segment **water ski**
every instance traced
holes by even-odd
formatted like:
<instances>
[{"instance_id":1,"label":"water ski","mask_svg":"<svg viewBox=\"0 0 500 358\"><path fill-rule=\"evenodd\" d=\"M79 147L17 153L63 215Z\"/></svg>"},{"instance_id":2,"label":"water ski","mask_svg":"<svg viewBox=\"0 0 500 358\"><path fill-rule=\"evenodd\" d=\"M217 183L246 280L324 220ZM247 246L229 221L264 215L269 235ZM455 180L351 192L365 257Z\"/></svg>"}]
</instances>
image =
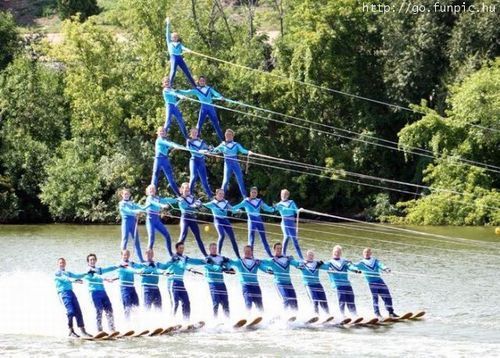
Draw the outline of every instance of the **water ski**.
<instances>
[{"instance_id":1,"label":"water ski","mask_svg":"<svg viewBox=\"0 0 500 358\"><path fill-rule=\"evenodd\" d=\"M247 320L246 319L242 319L238 321L233 325L233 328L240 328L244 326L247 322Z\"/></svg>"},{"instance_id":2,"label":"water ski","mask_svg":"<svg viewBox=\"0 0 500 358\"><path fill-rule=\"evenodd\" d=\"M411 316L410 319L418 319L424 316L426 313L425 311L422 311L418 312Z\"/></svg>"},{"instance_id":3,"label":"water ski","mask_svg":"<svg viewBox=\"0 0 500 358\"><path fill-rule=\"evenodd\" d=\"M288 318L287 323L292 323L296 321L297 317L296 316L292 316Z\"/></svg>"},{"instance_id":4,"label":"water ski","mask_svg":"<svg viewBox=\"0 0 500 358\"><path fill-rule=\"evenodd\" d=\"M81 339L88 340L97 340L102 339L109 335L106 332L102 331L91 337L81 337Z\"/></svg>"},{"instance_id":5,"label":"water ski","mask_svg":"<svg viewBox=\"0 0 500 358\"><path fill-rule=\"evenodd\" d=\"M307 324L311 324L315 323L319 321L319 317L316 316L311 318L310 319L305 321L304 323Z\"/></svg>"},{"instance_id":6,"label":"water ski","mask_svg":"<svg viewBox=\"0 0 500 358\"><path fill-rule=\"evenodd\" d=\"M351 323L352 319L350 318L347 318L343 319L340 323L340 325L343 325ZM361 319L362 321L362 318Z\"/></svg>"},{"instance_id":7,"label":"water ski","mask_svg":"<svg viewBox=\"0 0 500 358\"><path fill-rule=\"evenodd\" d=\"M169 334L174 332L182 328L182 326L180 325L174 325L162 330L161 335Z\"/></svg>"},{"instance_id":8,"label":"water ski","mask_svg":"<svg viewBox=\"0 0 500 358\"><path fill-rule=\"evenodd\" d=\"M180 331L185 332L189 332L194 331L201 328L205 325L205 323L204 321L200 321L196 323L189 324L183 329Z\"/></svg>"},{"instance_id":9,"label":"water ski","mask_svg":"<svg viewBox=\"0 0 500 358\"><path fill-rule=\"evenodd\" d=\"M323 324L327 324L333 321L334 319L334 317L332 316L330 316L328 317L320 323Z\"/></svg>"},{"instance_id":10,"label":"water ski","mask_svg":"<svg viewBox=\"0 0 500 358\"><path fill-rule=\"evenodd\" d=\"M354 325L362 323L362 322L364 319L363 317L359 317L354 320L349 323L353 325Z\"/></svg>"},{"instance_id":11,"label":"water ski","mask_svg":"<svg viewBox=\"0 0 500 358\"><path fill-rule=\"evenodd\" d=\"M364 323L364 324L369 325L377 324L379 321L379 319L377 318L373 318L371 319Z\"/></svg>"},{"instance_id":12,"label":"water ski","mask_svg":"<svg viewBox=\"0 0 500 358\"><path fill-rule=\"evenodd\" d=\"M256 318L249 322L246 326L246 328L253 328L259 324L263 319L263 317L256 317Z\"/></svg>"},{"instance_id":13,"label":"water ski","mask_svg":"<svg viewBox=\"0 0 500 358\"><path fill-rule=\"evenodd\" d=\"M130 330L126 332L117 336L117 338L123 338L133 336L135 332L134 330Z\"/></svg>"},{"instance_id":14,"label":"water ski","mask_svg":"<svg viewBox=\"0 0 500 358\"><path fill-rule=\"evenodd\" d=\"M149 330L142 330L144 331L140 331L139 333L133 335L132 337L140 337L148 334L149 332Z\"/></svg>"},{"instance_id":15,"label":"water ski","mask_svg":"<svg viewBox=\"0 0 500 358\"><path fill-rule=\"evenodd\" d=\"M390 323L397 322L398 319L396 318L397 319L390 317L386 317L380 320L381 323Z\"/></svg>"},{"instance_id":16,"label":"water ski","mask_svg":"<svg viewBox=\"0 0 500 358\"><path fill-rule=\"evenodd\" d=\"M413 315L413 313L409 312L407 313L406 313L403 315L397 318L397 320L405 320L410 319Z\"/></svg>"},{"instance_id":17,"label":"water ski","mask_svg":"<svg viewBox=\"0 0 500 358\"><path fill-rule=\"evenodd\" d=\"M107 334L106 336L101 339L103 340L112 340L116 338L116 337L120 335L120 332L118 331L113 331L115 332L111 332L108 336Z\"/></svg>"},{"instance_id":18,"label":"water ski","mask_svg":"<svg viewBox=\"0 0 500 358\"><path fill-rule=\"evenodd\" d=\"M156 336L162 333L164 329L162 328L156 328L156 329L149 333L149 334L147 335L151 337Z\"/></svg>"}]
</instances>

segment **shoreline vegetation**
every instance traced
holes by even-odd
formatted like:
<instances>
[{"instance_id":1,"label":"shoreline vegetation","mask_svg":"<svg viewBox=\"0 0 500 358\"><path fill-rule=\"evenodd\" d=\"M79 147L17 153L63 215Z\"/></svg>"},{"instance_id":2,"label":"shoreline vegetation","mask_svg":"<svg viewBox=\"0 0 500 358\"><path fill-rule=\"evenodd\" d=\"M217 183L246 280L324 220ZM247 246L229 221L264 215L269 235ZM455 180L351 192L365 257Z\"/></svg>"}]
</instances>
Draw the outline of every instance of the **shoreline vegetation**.
<instances>
[{"instance_id":1,"label":"shoreline vegetation","mask_svg":"<svg viewBox=\"0 0 500 358\"><path fill-rule=\"evenodd\" d=\"M164 18L168 14L187 47L203 54L262 71L258 73L190 54L185 56L195 76L202 75L227 98L313 122L309 130L219 109L223 128L235 128L238 141L255 152L325 167L319 176L251 165L245 178L247 185L257 186L266 202L277 202L280 188L287 187L298 205L313 210L371 221L408 225L500 225L500 57L500 17L495 13L421 13L413 15L364 11L358 0L325 1L295 0L257 1L202 0L184 1L158 0L153 7L148 0L78 0L88 13L73 18L70 9L62 13L57 0L5 1L0 9L0 223L115 223L118 219L116 191L128 186L139 203L150 180L155 129L164 122L164 106L161 94L161 78L169 72L164 35ZM188 153L176 152L171 157L178 183L188 178ZM414 110L404 110L303 85L303 81ZM211 187L220 185L223 164L214 158L207 161ZM196 123L198 104L184 100L180 106L189 127ZM347 173L357 173L413 185L362 178L352 179ZM203 132L209 144L218 144L210 127ZM185 142L174 125L170 138L181 144ZM243 111L274 119L284 119L248 108ZM227 195L232 203L240 200L233 185ZM162 195L172 195L163 180L159 188ZM175 87L182 90L190 85L180 77ZM353 131L346 138L330 126ZM397 143L392 149L382 146L382 139ZM292 80L267 76L266 71Z\"/></svg>"}]
</instances>

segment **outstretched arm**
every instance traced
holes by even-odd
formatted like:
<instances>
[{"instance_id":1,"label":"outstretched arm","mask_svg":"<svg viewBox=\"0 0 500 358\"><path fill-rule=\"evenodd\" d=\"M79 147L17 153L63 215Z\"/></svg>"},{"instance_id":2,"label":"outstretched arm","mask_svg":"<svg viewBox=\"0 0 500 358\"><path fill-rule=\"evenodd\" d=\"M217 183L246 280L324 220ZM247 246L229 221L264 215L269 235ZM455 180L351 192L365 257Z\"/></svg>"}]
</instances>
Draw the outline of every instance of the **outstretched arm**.
<instances>
[{"instance_id":1,"label":"outstretched arm","mask_svg":"<svg viewBox=\"0 0 500 358\"><path fill-rule=\"evenodd\" d=\"M240 144L238 142L238 153L245 155L246 155L250 153L252 152L250 151L245 148Z\"/></svg>"},{"instance_id":2,"label":"outstretched arm","mask_svg":"<svg viewBox=\"0 0 500 358\"><path fill-rule=\"evenodd\" d=\"M264 202L262 202L262 207L263 211L270 213L274 213L275 212L275 208L272 208L274 207L268 205Z\"/></svg>"},{"instance_id":3,"label":"outstretched arm","mask_svg":"<svg viewBox=\"0 0 500 358\"><path fill-rule=\"evenodd\" d=\"M211 88L212 94L214 99L224 100L224 97L217 91L213 88Z\"/></svg>"},{"instance_id":4,"label":"outstretched arm","mask_svg":"<svg viewBox=\"0 0 500 358\"><path fill-rule=\"evenodd\" d=\"M242 201L236 205L233 206L232 209L233 212L237 212L237 211L245 208L246 206L245 200Z\"/></svg>"}]
</instances>

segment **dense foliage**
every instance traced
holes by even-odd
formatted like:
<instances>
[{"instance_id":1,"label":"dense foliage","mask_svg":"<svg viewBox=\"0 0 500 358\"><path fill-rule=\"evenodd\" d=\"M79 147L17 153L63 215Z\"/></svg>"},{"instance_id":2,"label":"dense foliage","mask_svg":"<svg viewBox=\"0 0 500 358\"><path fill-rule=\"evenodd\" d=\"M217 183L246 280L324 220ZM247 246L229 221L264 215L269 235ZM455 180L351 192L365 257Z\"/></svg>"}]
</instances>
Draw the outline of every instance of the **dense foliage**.
<instances>
[{"instance_id":1,"label":"dense foliage","mask_svg":"<svg viewBox=\"0 0 500 358\"><path fill-rule=\"evenodd\" d=\"M202 53L282 76L405 106L421 102L414 113L342 95L187 54L185 58L194 75L207 75L209 83L228 98L315 122L399 142L402 149L420 147L432 151L436 158L422 157L332 135L339 132L322 133L219 109L223 127L237 129L237 141L256 152L328 167L431 186L421 197L342 181L351 178L325 171L321 177L251 164L246 184L258 186L267 202L277 201L280 188L288 187L302 207L348 215L361 214L368 218L420 224L500 224L498 186L500 182L496 173L458 162L459 157L498 166L500 136L469 124L497 128L500 116L498 44L500 19L492 14L460 14L453 16L431 12L413 15L364 11L358 0L292 0L280 2L283 15L279 37L271 43L252 18L232 17L219 1L120 0L115 16L119 35L96 25L91 17L85 22L64 22L62 44L36 48L41 56L19 55L0 75L0 102L3 120L0 125L0 221L30 221L51 220L91 222L113 221L116 217L117 190L127 185L139 199L150 180L155 129L165 121L160 79L169 72L164 35L164 17L168 13L187 47ZM172 156L178 182L188 180L188 153L176 152ZM198 104L183 100L180 106L189 126L196 124ZM208 163L212 187L219 185L222 178L222 162L210 159ZM211 144L217 144L209 123L203 135ZM176 89L189 86L180 72L176 80ZM183 140L174 124L171 138L181 144ZM249 113L280 120L284 119L244 108ZM234 186L227 196L234 201L239 199ZM160 193L169 194L163 181ZM374 185L392 185L370 181Z\"/></svg>"},{"instance_id":2,"label":"dense foliage","mask_svg":"<svg viewBox=\"0 0 500 358\"><path fill-rule=\"evenodd\" d=\"M83 20L87 19L90 16L95 15L99 13L99 8L97 4L97 0L57 0L57 10L61 19L67 19L78 14L80 19Z\"/></svg>"}]
</instances>

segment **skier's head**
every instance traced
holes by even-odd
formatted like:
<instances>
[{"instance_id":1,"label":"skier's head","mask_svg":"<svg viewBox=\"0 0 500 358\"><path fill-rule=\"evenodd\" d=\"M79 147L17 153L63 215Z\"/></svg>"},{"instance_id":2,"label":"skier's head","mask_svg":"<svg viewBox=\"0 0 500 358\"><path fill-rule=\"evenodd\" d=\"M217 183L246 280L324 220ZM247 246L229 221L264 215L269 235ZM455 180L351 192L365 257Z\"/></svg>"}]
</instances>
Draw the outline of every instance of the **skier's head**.
<instances>
[{"instance_id":1,"label":"skier's head","mask_svg":"<svg viewBox=\"0 0 500 358\"><path fill-rule=\"evenodd\" d=\"M368 247L363 250L363 257L366 259L370 259L372 254L372 252L371 248Z\"/></svg>"},{"instance_id":2,"label":"skier's head","mask_svg":"<svg viewBox=\"0 0 500 358\"><path fill-rule=\"evenodd\" d=\"M167 134L164 128L162 127L158 127L157 130L157 135L163 138L166 137Z\"/></svg>"},{"instance_id":3,"label":"skier's head","mask_svg":"<svg viewBox=\"0 0 500 358\"><path fill-rule=\"evenodd\" d=\"M184 251L184 249L185 247L183 242L177 242L175 246L176 252L176 254L181 255L183 255Z\"/></svg>"},{"instance_id":4,"label":"skier's head","mask_svg":"<svg viewBox=\"0 0 500 358\"><path fill-rule=\"evenodd\" d=\"M209 248L209 254L212 255L217 255L217 244L215 243L210 243Z\"/></svg>"},{"instance_id":5,"label":"skier's head","mask_svg":"<svg viewBox=\"0 0 500 358\"><path fill-rule=\"evenodd\" d=\"M122 250L121 254L122 260L126 262L127 261L130 259L130 251L127 249L123 250Z\"/></svg>"},{"instance_id":6,"label":"skier's head","mask_svg":"<svg viewBox=\"0 0 500 358\"><path fill-rule=\"evenodd\" d=\"M190 131L190 137L191 139L195 139L198 138L199 133L197 128L191 128Z\"/></svg>"},{"instance_id":7,"label":"skier's head","mask_svg":"<svg viewBox=\"0 0 500 358\"><path fill-rule=\"evenodd\" d=\"M314 251L310 250L309 249L306 253L306 260L309 261L313 261L315 256Z\"/></svg>"},{"instance_id":8,"label":"skier's head","mask_svg":"<svg viewBox=\"0 0 500 358\"><path fill-rule=\"evenodd\" d=\"M86 259L89 266L94 267L97 261L97 258L95 254L91 253L87 255Z\"/></svg>"},{"instance_id":9,"label":"skier's head","mask_svg":"<svg viewBox=\"0 0 500 358\"><path fill-rule=\"evenodd\" d=\"M171 38L173 42L181 42L181 40L180 36L177 32L173 32L171 35Z\"/></svg>"},{"instance_id":10,"label":"skier's head","mask_svg":"<svg viewBox=\"0 0 500 358\"><path fill-rule=\"evenodd\" d=\"M198 79L198 84L201 88L202 87L206 86L206 78L204 76L200 76Z\"/></svg>"},{"instance_id":11,"label":"skier's head","mask_svg":"<svg viewBox=\"0 0 500 358\"><path fill-rule=\"evenodd\" d=\"M245 245L243 251L244 249L244 258L250 259L253 258L253 251L252 246L248 245Z\"/></svg>"},{"instance_id":12,"label":"skier's head","mask_svg":"<svg viewBox=\"0 0 500 358\"><path fill-rule=\"evenodd\" d=\"M169 88L171 87L169 78L167 77L163 77L162 82L162 87L165 88Z\"/></svg>"},{"instance_id":13,"label":"skier's head","mask_svg":"<svg viewBox=\"0 0 500 358\"><path fill-rule=\"evenodd\" d=\"M231 129L227 129L225 132L225 139L228 143L229 142L233 141L235 132Z\"/></svg>"},{"instance_id":14,"label":"skier's head","mask_svg":"<svg viewBox=\"0 0 500 358\"><path fill-rule=\"evenodd\" d=\"M58 266L60 270L64 270L66 266L66 262L65 258L61 257L60 259L59 257L57 261L58 265Z\"/></svg>"},{"instance_id":15,"label":"skier's head","mask_svg":"<svg viewBox=\"0 0 500 358\"><path fill-rule=\"evenodd\" d=\"M146 252L146 260L149 261L153 261L154 257L154 253L153 249L148 249Z\"/></svg>"},{"instance_id":16,"label":"skier's head","mask_svg":"<svg viewBox=\"0 0 500 358\"><path fill-rule=\"evenodd\" d=\"M276 256L280 256L282 253L282 244L278 242L273 245L273 247L274 255Z\"/></svg>"},{"instance_id":17,"label":"skier's head","mask_svg":"<svg viewBox=\"0 0 500 358\"><path fill-rule=\"evenodd\" d=\"M126 201L130 199L131 194L129 189L125 188L123 188L120 193L121 198Z\"/></svg>"},{"instance_id":18,"label":"skier's head","mask_svg":"<svg viewBox=\"0 0 500 358\"><path fill-rule=\"evenodd\" d=\"M188 182L183 182L180 188L180 191L182 196L189 196L190 194L190 189L189 184Z\"/></svg>"},{"instance_id":19,"label":"skier's head","mask_svg":"<svg viewBox=\"0 0 500 358\"><path fill-rule=\"evenodd\" d=\"M285 201L288 200L289 196L290 196L290 192L286 189L282 189L280 195L281 193L281 200Z\"/></svg>"},{"instance_id":20,"label":"skier's head","mask_svg":"<svg viewBox=\"0 0 500 358\"><path fill-rule=\"evenodd\" d=\"M215 196L216 200L221 201L224 199L225 193L223 189L219 188L220 189L216 189Z\"/></svg>"},{"instance_id":21,"label":"skier's head","mask_svg":"<svg viewBox=\"0 0 500 358\"><path fill-rule=\"evenodd\" d=\"M258 188L254 186L255 187L251 187L250 192L250 197L251 199L255 199L258 195Z\"/></svg>"},{"instance_id":22,"label":"skier's head","mask_svg":"<svg viewBox=\"0 0 500 358\"><path fill-rule=\"evenodd\" d=\"M151 184L149 185L148 185L145 191L145 194L148 196L154 196L156 193L156 189L155 185Z\"/></svg>"},{"instance_id":23,"label":"skier's head","mask_svg":"<svg viewBox=\"0 0 500 358\"><path fill-rule=\"evenodd\" d=\"M332 257L336 259L340 258L342 255L342 247L339 245L335 245L332 251Z\"/></svg>"}]
</instances>

